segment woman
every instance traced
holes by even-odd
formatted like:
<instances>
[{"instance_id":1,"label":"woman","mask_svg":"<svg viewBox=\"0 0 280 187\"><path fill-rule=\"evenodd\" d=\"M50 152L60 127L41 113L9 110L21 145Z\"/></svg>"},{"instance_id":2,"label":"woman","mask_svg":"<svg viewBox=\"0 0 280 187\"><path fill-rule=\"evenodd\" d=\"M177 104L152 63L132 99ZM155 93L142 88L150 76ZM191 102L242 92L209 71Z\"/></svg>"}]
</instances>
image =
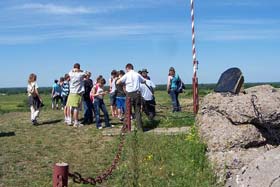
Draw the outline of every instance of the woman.
<instances>
[{"instance_id":1,"label":"woman","mask_svg":"<svg viewBox=\"0 0 280 187\"><path fill-rule=\"evenodd\" d=\"M168 76L167 89L167 90L170 95L172 101L173 111L171 112L177 112L181 111L181 107L178 99L179 93L178 91L177 93L177 82L179 79L179 75L175 73L175 71L174 67L170 67Z\"/></svg>"},{"instance_id":2,"label":"woman","mask_svg":"<svg viewBox=\"0 0 280 187\"><path fill-rule=\"evenodd\" d=\"M92 89L92 95L94 98L93 105L94 103L95 114L96 122L96 126L98 129L102 129L102 127L100 117L100 110L103 112L104 116L105 126L108 127L113 127L109 122L109 117L108 112L105 105L103 98L107 93L107 91L104 91L104 85L106 84L106 80L103 78L101 78L98 82Z\"/></svg>"},{"instance_id":3,"label":"woman","mask_svg":"<svg viewBox=\"0 0 280 187\"><path fill-rule=\"evenodd\" d=\"M42 100L39 94L38 90L38 86L36 81L37 77L34 73L31 73L29 76L27 89L28 97L29 104L31 112L31 119L32 125L36 125L37 123L37 118L39 117L40 109L42 105Z\"/></svg>"}]
</instances>

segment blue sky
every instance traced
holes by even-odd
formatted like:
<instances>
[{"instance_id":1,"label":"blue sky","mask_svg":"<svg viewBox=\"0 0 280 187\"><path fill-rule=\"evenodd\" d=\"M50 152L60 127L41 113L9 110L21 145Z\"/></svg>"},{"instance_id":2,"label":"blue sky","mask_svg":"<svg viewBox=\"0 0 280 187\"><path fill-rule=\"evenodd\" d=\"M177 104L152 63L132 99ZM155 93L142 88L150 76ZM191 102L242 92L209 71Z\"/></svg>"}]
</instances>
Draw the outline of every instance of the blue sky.
<instances>
[{"instance_id":1,"label":"blue sky","mask_svg":"<svg viewBox=\"0 0 280 187\"><path fill-rule=\"evenodd\" d=\"M0 76L0 87L19 87L26 86L28 74L35 72L38 76L38 86L52 86L53 80L70 71L74 63L79 62L82 69L91 71L94 77L101 74L108 78L112 69L121 70L128 63L134 64L136 70L147 68L152 79L156 83L166 83L169 66L174 66L186 84L191 82L193 72L192 66L190 0L63 0L59 1L23 0L11 0L7 1L0 1L0 53L2 68ZM279 81L280 57L279 47L280 41L280 0L195 0L195 21L197 58L199 62L198 73L199 83L216 83L221 73L231 67L238 67L242 70L246 82L262 82Z\"/></svg>"}]
</instances>

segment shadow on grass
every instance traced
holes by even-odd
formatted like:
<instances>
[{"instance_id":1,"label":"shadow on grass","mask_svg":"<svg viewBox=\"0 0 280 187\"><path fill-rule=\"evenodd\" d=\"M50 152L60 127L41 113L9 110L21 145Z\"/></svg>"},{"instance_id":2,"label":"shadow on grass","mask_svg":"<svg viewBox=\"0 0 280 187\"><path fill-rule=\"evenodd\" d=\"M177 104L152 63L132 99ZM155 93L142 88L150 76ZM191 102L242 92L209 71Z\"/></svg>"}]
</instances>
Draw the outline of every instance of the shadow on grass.
<instances>
[{"instance_id":1,"label":"shadow on grass","mask_svg":"<svg viewBox=\"0 0 280 187\"><path fill-rule=\"evenodd\" d=\"M163 118L176 119L176 120L179 119L185 119L192 118L195 116L192 114L188 115L184 115L182 116L174 115L157 115L158 117Z\"/></svg>"},{"instance_id":2,"label":"shadow on grass","mask_svg":"<svg viewBox=\"0 0 280 187\"><path fill-rule=\"evenodd\" d=\"M148 131L149 131L158 127L160 123L160 120L152 120L150 121L146 121L144 122L144 126L143 127L145 132Z\"/></svg>"},{"instance_id":3,"label":"shadow on grass","mask_svg":"<svg viewBox=\"0 0 280 187\"><path fill-rule=\"evenodd\" d=\"M51 120L42 122L38 124L37 125L37 126L46 125L58 123L62 121L61 119L57 120Z\"/></svg>"},{"instance_id":4,"label":"shadow on grass","mask_svg":"<svg viewBox=\"0 0 280 187\"><path fill-rule=\"evenodd\" d=\"M113 125L117 126L115 125L119 126L123 126L124 123L122 122L112 122L109 124Z\"/></svg>"},{"instance_id":5,"label":"shadow on grass","mask_svg":"<svg viewBox=\"0 0 280 187\"><path fill-rule=\"evenodd\" d=\"M15 136L15 132L0 132L0 137L4 137Z\"/></svg>"}]
</instances>

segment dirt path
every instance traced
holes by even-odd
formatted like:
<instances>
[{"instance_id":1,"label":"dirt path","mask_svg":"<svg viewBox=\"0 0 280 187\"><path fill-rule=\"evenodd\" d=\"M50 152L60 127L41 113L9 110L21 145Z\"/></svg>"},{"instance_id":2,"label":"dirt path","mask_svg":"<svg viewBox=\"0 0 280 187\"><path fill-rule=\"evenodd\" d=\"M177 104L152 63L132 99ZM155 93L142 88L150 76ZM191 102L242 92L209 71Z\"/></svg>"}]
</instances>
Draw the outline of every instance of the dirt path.
<instances>
[{"instance_id":1,"label":"dirt path","mask_svg":"<svg viewBox=\"0 0 280 187\"><path fill-rule=\"evenodd\" d=\"M162 135L172 135L183 134L187 134L190 128L191 127L174 127L170 128L157 128L146 131L144 132L146 133L150 133ZM120 134L120 132L121 128L111 128L109 129L104 129L102 132L103 135L106 136L116 136Z\"/></svg>"}]
</instances>

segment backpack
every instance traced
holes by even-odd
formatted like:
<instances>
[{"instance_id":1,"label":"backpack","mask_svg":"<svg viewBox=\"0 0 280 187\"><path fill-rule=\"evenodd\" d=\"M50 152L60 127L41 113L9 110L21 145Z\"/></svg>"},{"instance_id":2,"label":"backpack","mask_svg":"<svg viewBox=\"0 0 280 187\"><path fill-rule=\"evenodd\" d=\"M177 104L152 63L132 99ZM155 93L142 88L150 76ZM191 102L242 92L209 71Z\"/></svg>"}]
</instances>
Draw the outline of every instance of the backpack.
<instances>
[{"instance_id":1,"label":"backpack","mask_svg":"<svg viewBox=\"0 0 280 187\"><path fill-rule=\"evenodd\" d=\"M178 75L178 80L176 82L176 92L181 93L183 92L185 88L185 84L184 83L180 78Z\"/></svg>"}]
</instances>

